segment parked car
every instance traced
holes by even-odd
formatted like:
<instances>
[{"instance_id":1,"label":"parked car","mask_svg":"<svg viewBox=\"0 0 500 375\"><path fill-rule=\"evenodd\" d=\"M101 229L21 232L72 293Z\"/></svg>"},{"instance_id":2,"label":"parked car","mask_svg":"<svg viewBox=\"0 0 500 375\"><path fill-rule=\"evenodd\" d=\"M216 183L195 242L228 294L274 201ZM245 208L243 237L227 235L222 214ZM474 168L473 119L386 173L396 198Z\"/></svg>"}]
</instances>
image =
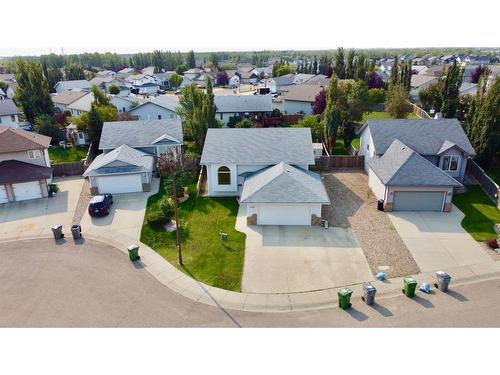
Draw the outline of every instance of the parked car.
<instances>
[{"instance_id":1,"label":"parked car","mask_svg":"<svg viewBox=\"0 0 500 375\"><path fill-rule=\"evenodd\" d=\"M94 217L97 216L103 216L109 214L110 207L113 203L113 198L111 194L101 194L95 196L91 199L89 204L88 211L89 215Z\"/></svg>"}]
</instances>

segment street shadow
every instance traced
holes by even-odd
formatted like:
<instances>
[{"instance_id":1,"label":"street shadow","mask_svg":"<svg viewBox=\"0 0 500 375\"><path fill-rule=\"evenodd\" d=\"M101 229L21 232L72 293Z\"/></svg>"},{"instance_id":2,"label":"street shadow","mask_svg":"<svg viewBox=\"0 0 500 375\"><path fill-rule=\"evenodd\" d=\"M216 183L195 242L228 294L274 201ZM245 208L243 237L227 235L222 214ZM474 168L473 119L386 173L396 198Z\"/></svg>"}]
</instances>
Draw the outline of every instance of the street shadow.
<instances>
[{"instance_id":1,"label":"street shadow","mask_svg":"<svg viewBox=\"0 0 500 375\"><path fill-rule=\"evenodd\" d=\"M56 245L62 245L66 244L67 241L65 237L64 237L60 239L56 239L55 242Z\"/></svg>"},{"instance_id":2,"label":"street shadow","mask_svg":"<svg viewBox=\"0 0 500 375\"><path fill-rule=\"evenodd\" d=\"M385 317L389 317L394 315L393 314L390 310L379 304L375 302L371 305L367 305L371 308L376 311L380 314Z\"/></svg>"},{"instance_id":3,"label":"street shadow","mask_svg":"<svg viewBox=\"0 0 500 375\"><path fill-rule=\"evenodd\" d=\"M416 295L412 298L407 298L414 301L419 304L425 308L434 308L434 306L432 302L427 299L421 297L417 295Z\"/></svg>"},{"instance_id":4,"label":"street shadow","mask_svg":"<svg viewBox=\"0 0 500 375\"><path fill-rule=\"evenodd\" d=\"M81 245L85 244L85 239L83 237L79 237L81 238L74 240L75 245Z\"/></svg>"},{"instance_id":5,"label":"street shadow","mask_svg":"<svg viewBox=\"0 0 500 375\"><path fill-rule=\"evenodd\" d=\"M459 301L460 302L464 302L469 301L468 298L461 294L461 293L448 289L448 291L443 293Z\"/></svg>"},{"instance_id":6,"label":"street shadow","mask_svg":"<svg viewBox=\"0 0 500 375\"><path fill-rule=\"evenodd\" d=\"M344 311L348 314L353 318L360 322L363 321L367 320L369 317L365 314L362 312L351 306L351 307Z\"/></svg>"},{"instance_id":7,"label":"street shadow","mask_svg":"<svg viewBox=\"0 0 500 375\"><path fill-rule=\"evenodd\" d=\"M140 260L137 260L133 262L132 261L133 266L137 269L144 269L145 267L144 263L139 259Z\"/></svg>"}]
</instances>

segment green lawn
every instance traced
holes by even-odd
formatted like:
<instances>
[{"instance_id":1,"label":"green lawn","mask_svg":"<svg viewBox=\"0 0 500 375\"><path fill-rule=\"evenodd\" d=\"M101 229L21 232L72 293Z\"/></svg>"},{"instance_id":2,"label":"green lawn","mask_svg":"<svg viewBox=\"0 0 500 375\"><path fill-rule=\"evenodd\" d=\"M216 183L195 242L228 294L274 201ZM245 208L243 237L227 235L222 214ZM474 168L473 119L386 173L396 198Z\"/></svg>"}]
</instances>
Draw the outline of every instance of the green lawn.
<instances>
[{"instance_id":1,"label":"green lawn","mask_svg":"<svg viewBox=\"0 0 500 375\"><path fill-rule=\"evenodd\" d=\"M483 241L497 236L493 228L493 225L500 222L500 211L483 191L479 185L467 186L467 192L462 194L456 194L453 199L453 203L466 215L461 224L472 236L476 241Z\"/></svg>"},{"instance_id":2,"label":"green lawn","mask_svg":"<svg viewBox=\"0 0 500 375\"><path fill-rule=\"evenodd\" d=\"M212 286L235 291L241 291L241 281L243 269L245 242L246 235L238 231L234 228L239 205L235 198L220 198L196 197L196 185L189 185L190 198L179 206L179 214L181 225L182 251L184 266L178 264L175 232L168 232L163 229L153 228L146 224L142 226L141 240L182 271L194 278ZM160 192L149 198L146 211L156 210L158 202L165 192L161 183ZM222 242L218 233L222 230L228 234L227 241Z\"/></svg>"},{"instance_id":3,"label":"green lawn","mask_svg":"<svg viewBox=\"0 0 500 375\"><path fill-rule=\"evenodd\" d=\"M351 155L345 147L343 138L337 138L336 142L336 146L333 150L331 154L332 155ZM360 141L359 137L355 137L352 142L352 146L359 150L359 147Z\"/></svg>"},{"instance_id":4,"label":"green lawn","mask_svg":"<svg viewBox=\"0 0 500 375\"><path fill-rule=\"evenodd\" d=\"M87 154L88 148L87 146L72 147L64 148L57 146L51 146L48 150L50 160L54 163L62 163L79 161L85 158Z\"/></svg>"},{"instance_id":5,"label":"green lawn","mask_svg":"<svg viewBox=\"0 0 500 375\"><path fill-rule=\"evenodd\" d=\"M388 113L384 112L381 112L375 111L373 112L364 114L362 120L358 123L363 124L369 119L382 119L391 118ZM418 117L412 112L408 115L408 119L417 119Z\"/></svg>"}]
</instances>

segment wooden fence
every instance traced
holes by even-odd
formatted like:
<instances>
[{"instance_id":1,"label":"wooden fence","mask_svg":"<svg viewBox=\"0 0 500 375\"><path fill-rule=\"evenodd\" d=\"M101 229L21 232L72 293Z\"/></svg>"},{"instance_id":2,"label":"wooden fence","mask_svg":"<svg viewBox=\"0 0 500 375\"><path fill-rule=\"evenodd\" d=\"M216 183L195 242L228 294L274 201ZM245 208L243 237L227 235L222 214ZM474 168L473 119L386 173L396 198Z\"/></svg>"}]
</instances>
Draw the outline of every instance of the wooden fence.
<instances>
[{"instance_id":1,"label":"wooden fence","mask_svg":"<svg viewBox=\"0 0 500 375\"><path fill-rule=\"evenodd\" d=\"M500 188L484 171L480 166L471 159L470 158L467 162L466 172L468 176L472 176L480 185L485 192L496 205L500 208L500 201L499 197L500 193Z\"/></svg>"},{"instance_id":2,"label":"wooden fence","mask_svg":"<svg viewBox=\"0 0 500 375\"><path fill-rule=\"evenodd\" d=\"M422 119L432 119L432 117L424 110L415 104L410 102L409 103L411 104L413 112L418 117Z\"/></svg>"},{"instance_id":3,"label":"wooden fence","mask_svg":"<svg viewBox=\"0 0 500 375\"><path fill-rule=\"evenodd\" d=\"M316 159L316 167L320 170L326 171L331 170L345 168L352 168L350 169L359 168L363 168L364 164L364 156L360 155L350 155L348 156L332 155L330 156L321 156Z\"/></svg>"},{"instance_id":4,"label":"wooden fence","mask_svg":"<svg viewBox=\"0 0 500 375\"><path fill-rule=\"evenodd\" d=\"M66 176L81 175L84 173L85 169L84 162L82 161L77 161L79 162L62 163L54 164L52 165L53 169L53 176L57 177Z\"/></svg>"}]
</instances>

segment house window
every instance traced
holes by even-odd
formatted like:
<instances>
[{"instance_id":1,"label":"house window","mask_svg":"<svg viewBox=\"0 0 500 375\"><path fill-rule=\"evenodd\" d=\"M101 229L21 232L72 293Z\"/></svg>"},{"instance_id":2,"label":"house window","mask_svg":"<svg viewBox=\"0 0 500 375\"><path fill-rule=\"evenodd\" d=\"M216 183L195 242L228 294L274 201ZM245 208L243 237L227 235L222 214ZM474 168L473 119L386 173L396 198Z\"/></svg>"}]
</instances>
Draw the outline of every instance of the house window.
<instances>
[{"instance_id":1,"label":"house window","mask_svg":"<svg viewBox=\"0 0 500 375\"><path fill-rule=\"evenodd\" d=\"M11 115L11 120L12 122L16 122L16 120L15 115Z\"/></svg>"},{"instance_id":2,"label":"house window","mask_svg":"<svg viewBox=\"0 0 500 375\"><path fill-rule=\"evenodd\" d=\"M453 155L454 156L449 155L451 156L444 156L442 160L442 170L447 171L456 171L458 168L459 160L459 156Z\"/></svg>"},{"instance_id":3,"label":"house window","mask_svg":"<svg viewBox=\"0 0 500 375\"><path fill-rule=\"evenodd\" d=\"M220 113L220 119L223 120L223 113Z\"/></svg>"},{"instance_id":4,"label":"house window","mask_svg":"<svg viewBox=\"0 0 500 375\"><path fill-rule=\"evenodd\" d=\"M231 173L229 168L225 166L223 166L218 169L218 184L221 185L231 185Z\"/></svg>"},{"instance_id":5,"label":"house window","mask_svg":"<svg viewBox=\"0 0 500 375\"><path fill-rule=\"evenodd\" d=\"M31 159L36 159L41 158L41 154L40 150L29 150L28 153L28 158Z\"/></svg>"},{"instance_id":6,"label":"house window","mask_svg":"<svg viewBox=\"0 0 500 375\"><path fill-rule=\"evenodd\" d=\"M124 107L122 107L122 112L126 112L126 108Z\"/></svg>"},{"instance_id":7,"label":"house window","mask_svg":"<svg viewBox=\"0 0 500 375\"><path fill-rule=\"evenodd\" d=\"M369 151L369 143L367 143L366 148L367 151Z\"/></svg>"},{"instance_id":8,"label":"house window","mask_svg":"<svg viewBox=\"0 0 500 375\"><path fill-rule=\"evenodd\" d=\"M160 114L157 116L159 121L160 120L162 119L162 116Z\"/></svg>"},{"instance_id":9,"label":"house window","mask_svg":"<svg viewBox=\"0 0 500 375\"><path fill-rule=\"evenodd\" d=\"M170 114L170 118L173 119L174 118L174 114Z\"/></svg>"},{"instance_id":10,"label":"house window","mask_svg":"<svg viewBox=\"0 0 500 375\"><path fill-rule=\"evenodd\" d=\"M78 134L78 138L83 140L84 136L82 132L79 132Z\"/></svg>"}]
</instances>

